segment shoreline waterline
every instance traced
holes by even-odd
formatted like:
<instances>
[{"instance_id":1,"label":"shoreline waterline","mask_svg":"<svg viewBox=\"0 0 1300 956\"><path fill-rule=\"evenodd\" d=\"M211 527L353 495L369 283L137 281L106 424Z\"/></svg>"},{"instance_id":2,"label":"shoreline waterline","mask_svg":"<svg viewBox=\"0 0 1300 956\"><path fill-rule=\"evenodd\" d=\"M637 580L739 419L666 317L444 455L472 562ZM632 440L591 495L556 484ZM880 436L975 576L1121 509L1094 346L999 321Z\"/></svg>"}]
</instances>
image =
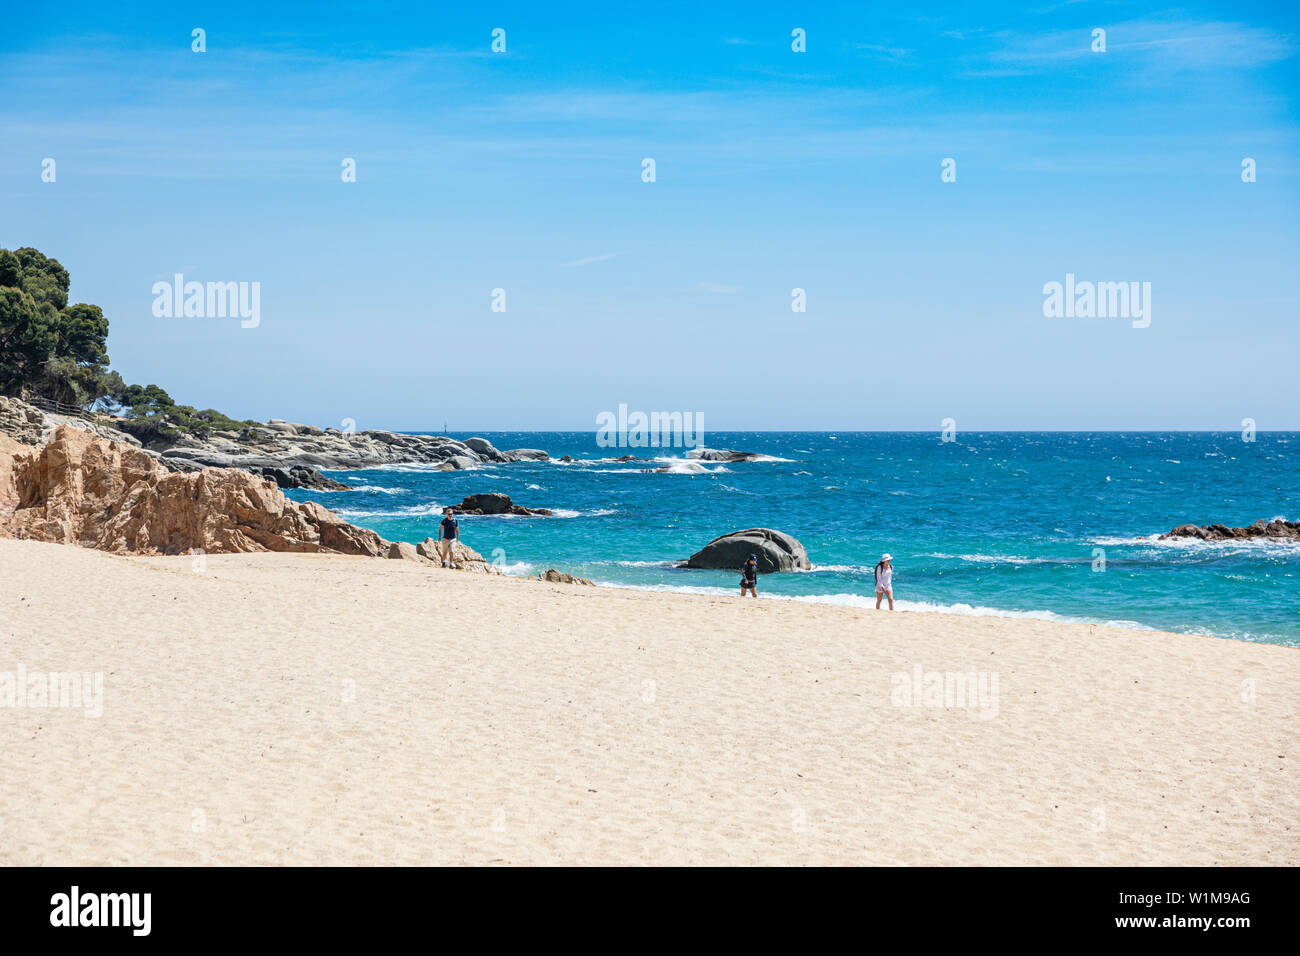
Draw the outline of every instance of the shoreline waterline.
<instances>
[{"instance_id":1,"label":"shoreline waterline","mask_svg":"<svg viewBox=\"0 0 1300 956\"><path fill-rule=\"evenodd\" d=\"M621 449L652 460L614 463L589 433L487 433L496 444L546 447L553 459L436 473L384 469L331 472L332 476L381 491L290 493L322 504L392 539L418 540L433 533L436 510L474 492L502 492L525 506L552 508L558 518L484 517L465 521L465 536L486 556L499 548L512 568L555 566L602 583L668 590L700 587L717 594L733 591L730 572L682 571L674 565L720 534L748 527L770 527L792 535L806 547L813 570L763 577L759 594L826 603L875 602L870 569L884 550L895 554L895 598L919 610L948 608L971 615L1038 616L1300 646L1300 615L1288 595L1300 588L1300 542L1160 540L1159 534L1185 522L1243 525L1298 513L1290 489L1300 461L1300 433L1260 433L1252 444L1231 433L962 433L951 443L929 433L750 432L709 434L709 446L757 452L759 461L706 462L703 471L655 473L668 462L688 463L687 451Z\"/></svg>"}]
</instances>

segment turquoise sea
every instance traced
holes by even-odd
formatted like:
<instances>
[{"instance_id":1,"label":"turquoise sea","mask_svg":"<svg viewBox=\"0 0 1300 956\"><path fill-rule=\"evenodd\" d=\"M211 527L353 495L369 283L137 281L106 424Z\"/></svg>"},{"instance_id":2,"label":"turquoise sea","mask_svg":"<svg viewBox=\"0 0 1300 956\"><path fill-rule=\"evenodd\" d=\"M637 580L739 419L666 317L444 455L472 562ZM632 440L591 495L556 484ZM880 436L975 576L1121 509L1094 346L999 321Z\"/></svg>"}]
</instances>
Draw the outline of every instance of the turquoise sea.
<instances>
[{"instance_id":1,"label":"turquoise sea","mask_svg":"<svg viewBox=\"0 0 1300 956\"><path fill-rule=\"evenodd\" d=\"M885 550L894 554L896 599L899 609L1108 622L1300 646L1300 543L1160 542L1155 536L1181 523L1242 525L1300 514L1300 433L1258 433L1251 443L1237 433L967 433L945 443L936 432L760 432L707 434L707 446L759 452L767 461L704 465L704 473L690 473L684 449L601 448L593 432L477 432L499 448L532 447L547 450L553 459L442 474L417 465L327 473L357 487L348 492L291 492L299 500L315 500L390 539L415 542L437 534L440 508L475 492L504 491L518 504L554 509L556 518L465 517L461 526L466 543L513 574L532 575L551 566L607 584L654 589L738 594L738 573L679 569L673 566L720 533L756 526L776 528L800 539L815 567L808 572L762 576L759 597L874 606L873 565ZM612 461L625 453L660 459L652 463ZM666 464L680 470L664 475L642 471Z\"/></svg>"}]
</instances>

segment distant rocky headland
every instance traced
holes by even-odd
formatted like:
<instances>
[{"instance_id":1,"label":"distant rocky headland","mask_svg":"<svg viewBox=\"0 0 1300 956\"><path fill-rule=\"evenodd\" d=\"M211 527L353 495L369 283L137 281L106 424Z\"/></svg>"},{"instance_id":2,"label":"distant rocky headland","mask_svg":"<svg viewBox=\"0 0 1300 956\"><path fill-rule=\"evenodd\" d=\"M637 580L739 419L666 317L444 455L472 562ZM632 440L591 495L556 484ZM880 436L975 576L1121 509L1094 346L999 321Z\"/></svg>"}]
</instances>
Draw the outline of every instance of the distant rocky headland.
<instances>
[{"instance_id":1,"label":"distant rocky headland","mask_svg":"<svg viewBox=\"0 0 1300 956\"><path fill-rule=\"evenodd\" d=\"M0 396L0 432L26 444L38 444L59 425L70 425L136 447L172 471L193 471L206 467L246 468L275 481L281 488L328 487L311 476L310 471L360 469L397 464L431 465L435 470L454 471L486 463L494 464L549 459L548 453L538 449L497 450L487 439L477 437L462 441L444 436L403 434L379 429L352 432L275 420L234 430L212 430L200 435L179 431L142 440L117 426L119 422L108 416L75 415L46 410L14 398Z\"/></svg>"}]
</instances>

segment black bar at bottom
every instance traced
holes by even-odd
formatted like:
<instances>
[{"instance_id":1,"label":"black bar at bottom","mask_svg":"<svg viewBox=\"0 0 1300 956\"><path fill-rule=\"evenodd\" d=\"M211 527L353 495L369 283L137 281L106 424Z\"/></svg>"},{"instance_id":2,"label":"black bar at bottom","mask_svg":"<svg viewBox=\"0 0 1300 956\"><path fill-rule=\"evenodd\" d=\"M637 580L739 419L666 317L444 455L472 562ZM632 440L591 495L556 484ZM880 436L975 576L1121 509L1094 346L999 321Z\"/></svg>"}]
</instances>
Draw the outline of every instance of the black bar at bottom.
<instances>
[{"instance_id":1,"label":"black bar at bottom","mask_svg":"<svg viewBox=\"0 0 1300 956\"><path fill-rule=\"evenodd\" d=\"M490 931L483 941L501 942L502 935L542 942L577 944L757 938L790 931L810 941L842 929L863 942L903 936L916 942L970 944L978 941L1187 940L1195 936L1218 944L1291 940L1297 927L1293 872L1285 869L1197 868L1052 869L634 870L504 874L480 870L315 868L11 868L0 870L0 911L6 948L21 942L56 943L63 936L80 943L148 945L150 941L257 942L340 945L420 938L449 942L448 929ZM693 937L680 935L689 921Z\"/></svg>"}]
</instances>

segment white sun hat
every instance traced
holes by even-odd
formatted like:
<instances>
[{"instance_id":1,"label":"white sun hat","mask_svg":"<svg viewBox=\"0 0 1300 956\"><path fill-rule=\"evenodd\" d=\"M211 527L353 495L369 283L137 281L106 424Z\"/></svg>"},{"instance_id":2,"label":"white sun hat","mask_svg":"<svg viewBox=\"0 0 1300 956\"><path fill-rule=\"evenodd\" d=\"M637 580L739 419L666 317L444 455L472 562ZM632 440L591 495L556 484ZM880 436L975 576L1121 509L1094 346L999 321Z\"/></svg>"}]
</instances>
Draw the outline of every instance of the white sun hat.
<instances>
[{"instance_id":1,"label":"white sun hat","mask_svg":"<svg viewBox=\"0 0 1300 956\"><path fill-rule=\"evenodd\" d=\"M884 553L880 559L883 563L883 561L888 561L892 560L892 555L888 553Z\"/></svg>"}]
</instances>

